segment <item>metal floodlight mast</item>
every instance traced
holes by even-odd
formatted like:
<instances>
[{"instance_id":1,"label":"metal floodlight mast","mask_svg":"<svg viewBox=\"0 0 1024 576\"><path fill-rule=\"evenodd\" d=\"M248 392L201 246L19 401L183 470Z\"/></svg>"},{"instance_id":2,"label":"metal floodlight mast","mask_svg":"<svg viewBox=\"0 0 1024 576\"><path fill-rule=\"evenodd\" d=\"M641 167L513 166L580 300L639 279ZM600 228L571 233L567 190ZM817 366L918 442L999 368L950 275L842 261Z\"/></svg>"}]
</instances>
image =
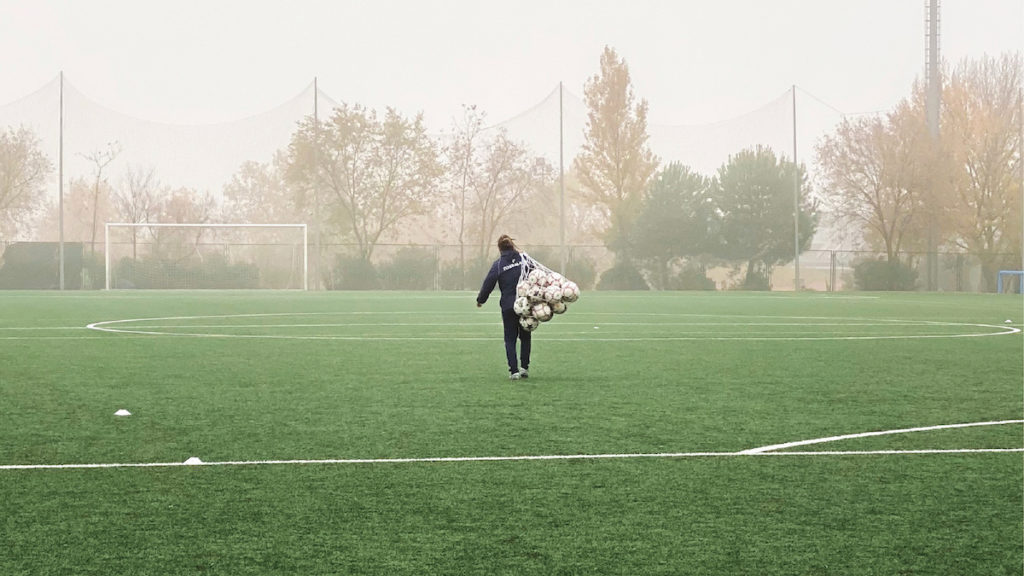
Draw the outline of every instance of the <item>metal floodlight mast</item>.
<instances>
[{"instance_id":1,"label":"metal floodlight mast","mask_svg":"<svg viewBox=\"0 0 1024 576\"><path fill-rule=\"evenodd\" d=\"M930 136L933 142L938 140L940 131L941 86L939 26L939 17L940 4L939 0L927 0L926 31L926 76L927 80L926 109L926 117ZM929 205L927 211L927 290L932 291L937 290L938 278L935 221L933 212L935 203L934 192L935 183L930 181L929 192Z\"/></svg>"}]
</instances>

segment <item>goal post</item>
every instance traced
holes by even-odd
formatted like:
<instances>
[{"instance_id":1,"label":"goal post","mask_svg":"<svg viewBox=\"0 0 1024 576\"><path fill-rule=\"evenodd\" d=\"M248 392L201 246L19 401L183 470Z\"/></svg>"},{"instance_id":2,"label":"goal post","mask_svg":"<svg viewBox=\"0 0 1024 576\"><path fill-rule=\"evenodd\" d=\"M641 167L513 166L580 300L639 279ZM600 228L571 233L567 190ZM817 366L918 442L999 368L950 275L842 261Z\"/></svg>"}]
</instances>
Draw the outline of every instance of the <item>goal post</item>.
<instances>
[{"instance_id":1,"label":"goal post","mask_svg":"<svg viewBox=\"0 0 1024 576\"><path fill-rule=\"evenodd\" d=\"M105 224L104 241L105 289L195 289L199 288L308 290L308 233L306 224L154 223L134 223L113 222Z\"/></svg>"}]
</instances>

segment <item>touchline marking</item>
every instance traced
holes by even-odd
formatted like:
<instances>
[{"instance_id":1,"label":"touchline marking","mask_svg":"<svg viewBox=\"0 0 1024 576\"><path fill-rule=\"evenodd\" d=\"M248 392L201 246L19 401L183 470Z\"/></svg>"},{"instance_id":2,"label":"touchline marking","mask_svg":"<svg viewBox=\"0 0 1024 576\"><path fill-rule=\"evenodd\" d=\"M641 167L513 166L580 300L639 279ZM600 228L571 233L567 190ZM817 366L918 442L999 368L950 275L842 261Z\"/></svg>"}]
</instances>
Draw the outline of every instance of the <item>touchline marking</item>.
<instances>
[{"instance_id":1,"label":"touchline marking","mask_svg":"<svg viewBox=\"0 0 1024 576\"><path fill-rule=\"evenodd\" d=\"M1024 420L1004 420L998 421L966 423L911 428L850 434L798 441L755 448L742 451L740 454L751 455L779 451L795 447L852 439L888 435L949 429L974 427L1024 423Z\"/></svg>"},{"instance_id":2,"label":"touchline marking","mask_svg":"<svg viewBox=\"0 0 1024 576\"><path fill-rule=\"evenodd\" d=\"M1002 453L1024 453L1024 448L994 449L933 449L842 451L804 451L786 452L786 448L855 438L960 428L1024 423L1024 419L995 421L941 425L842 435L760 447L736 452L695 452L544 455L396 458L255 460L202 462L192 458L183 462L139 463L53 464L28 464L0 465L0 470L85 469L171 467L194 466L231 466L335 464L395 464L523 461L594 460L651 458L701 458L757 456L843 456L866 455L916 455Z\"/></svg>"},{"instance_id":3,"label":"touchline marking","mask_svg":"<svg viewBox=\"0 0 1024 576\"><path fill-rule=\"evenodd\" d=\"M871 455L922 455L998 453L1024 453L1024 448L1005 449L946 449L798 452L687 452L665 453L598 454L540 455L460 457L333 459L250 460L242 461L127 463L0 465L0 470L49 470L82 469L144 468L222 466L303 465L373 464L457 463L488 462L593 460L632 459L645 459L662 458L666 459L767 456L848 456Z\"/></svg>"}]
</instances>

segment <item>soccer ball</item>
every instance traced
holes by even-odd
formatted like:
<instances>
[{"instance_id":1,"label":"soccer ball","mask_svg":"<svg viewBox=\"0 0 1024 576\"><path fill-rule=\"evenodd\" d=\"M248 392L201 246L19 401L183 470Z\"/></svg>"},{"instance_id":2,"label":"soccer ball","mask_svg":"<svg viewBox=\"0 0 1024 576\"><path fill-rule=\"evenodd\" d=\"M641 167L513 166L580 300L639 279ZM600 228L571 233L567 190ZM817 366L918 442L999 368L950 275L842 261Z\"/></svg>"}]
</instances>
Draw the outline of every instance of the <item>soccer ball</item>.
<instances>
[{"instance_id":1,"label":"soccer ball","mask_svg":"<svg viewBox=\"0 0 1024 576\"><path fill-rule=\"evenodd\" d=\"M561 301L556 301L550 305L551 309L554 314L560 314L564 313L567 309L567 304Z\"/></svg>"},{"instance_id":2,"label":"soccer ball","mask_svg":"<svg viewBox=\"0 0 1024 576\"><path fill-rule=\"evenodd\" d=\"M513 309L516 314L521 316L529 312L531 304L529 298L524 295L517 298L514 303Z\"/></svg>"},{"instance_id":3,"label":"soccer ball","mask_svg":"<svg viewBox=\"0 0 1024 576\"><path fill-rule=\"evenodd\" d=\"M544 296L544 300L550 304L561 301L562 297L562 287L559 285L551 285L545 289Z\"/></svg>"},{"instance_id":4,"label":"soccer ball","mask_svg":"<svg viewBox=\"0 0 1024 576\"><path fill-rule=\"evenodd\" d=\"M526 281L520 281L517 285L517 297L526 297L530 286Z\"/></svg>"},{"instance_id":5,"label":"soccer ball","mask_svg":"<svg viewBox=\"0 0 1024 576\"><path fill-rule=\"evenodd\" d=\"M544 300L545 292L544 288L538 285L533 285L528 289L527 294L528 299L532 302L540 302Z\"/></svg>"},{"instance_id":6,"label":"soccer ball","mask_svg":"<svg viewBox=\"0 0 1024 576\"><path fill-rule=\"evenodd\" d=\"M532 284L540 284L541 281L546 275L544 271L539 269L535 269L530 272L527 278L528 282Z\"/></svg>"},{"instance_id":7,"label":"soccer ball","mask_svg":"<svg viewBox=\"0 0 1024 576\"><path fill-rule=\"evenodd\" d=\"M534 331L539 326L540 322L535 318L531 316L525 316L520 318L519 322L522 327L526 330L530 332Z\"/></svg>"},{"instance_id":8,"label":"soccer ball","mask_svg":"<svg viewBox=\"0 0 1024 576\"><path fill-rule=\"evenodd\" d=\"M575 302L578 299L580 292L578 287L575 283L570 281L562 286L562 301L569 303Z\"/></svg>"},{"instance_id":9,"label":"soccer ball","mask_svg":"<svg viewBox=\"0 0 1024 576\"><path fill-rule=\"evenodd\" d=\"M542 322L549 321L552 317L552 309L547 303L541 302L534 305L531 310L533 317Z\"/></svg>"}]
</instances>

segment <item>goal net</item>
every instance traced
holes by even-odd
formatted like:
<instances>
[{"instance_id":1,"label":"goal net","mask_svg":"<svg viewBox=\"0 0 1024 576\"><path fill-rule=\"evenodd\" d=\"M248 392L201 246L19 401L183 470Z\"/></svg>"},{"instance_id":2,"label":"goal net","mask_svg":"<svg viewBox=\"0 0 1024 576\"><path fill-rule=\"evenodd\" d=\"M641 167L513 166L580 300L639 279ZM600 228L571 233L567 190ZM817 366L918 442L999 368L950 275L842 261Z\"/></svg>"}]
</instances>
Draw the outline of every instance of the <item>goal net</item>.
<instances>
[{"instance_id":1,"label":"goal net","mask_svg":"<svg viewBox=\"0 0 1024 576\"><path fill-rule=\"evenodd\" d=\"M105 288L110 289L286 289L305 290L308 286L308 237L306 224L200 224L106 223L105 228Z\"/></svg>"}]
</instances>

